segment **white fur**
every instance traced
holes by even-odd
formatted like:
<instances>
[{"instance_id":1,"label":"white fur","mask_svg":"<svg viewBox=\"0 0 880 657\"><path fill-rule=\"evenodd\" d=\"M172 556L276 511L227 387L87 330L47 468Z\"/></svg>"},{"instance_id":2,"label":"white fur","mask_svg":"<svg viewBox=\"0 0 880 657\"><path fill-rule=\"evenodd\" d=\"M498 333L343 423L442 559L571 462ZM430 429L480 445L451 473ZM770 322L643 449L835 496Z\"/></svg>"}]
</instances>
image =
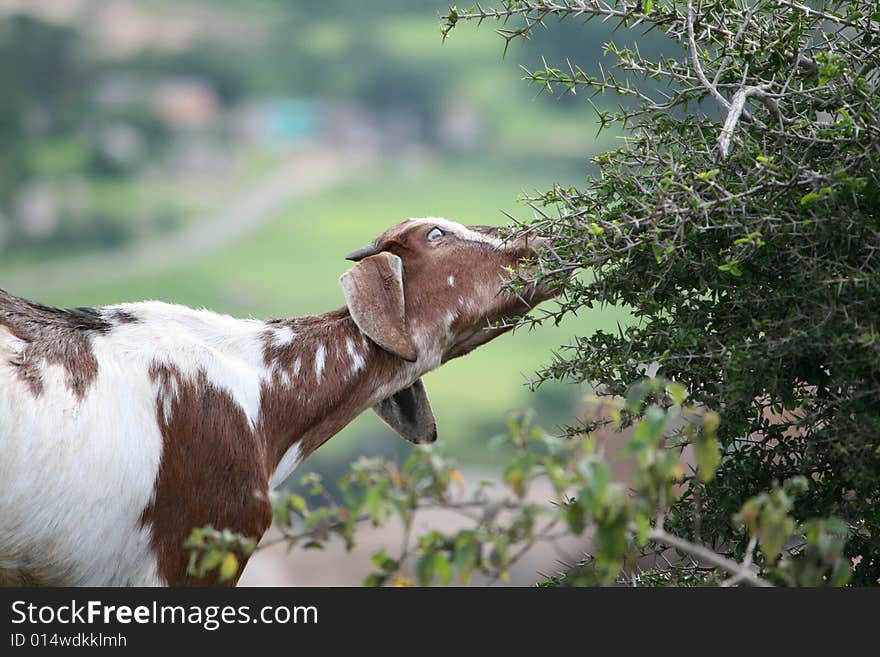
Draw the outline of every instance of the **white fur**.
<instances>
[{"instance_id":1,"label":"white fur","mask_svg":"<svg viewBox=\"0 0 880 657\"><path fill-rule=\"evenodd\" d=\"M147 364L138 355L142 348L120 350L104 337L94 341L95 355L103 366L84 400L78 400L66 386L66 372L58 366L42 367L43 391L37 399L4 360L0 358L0 415L4 420L0 428L0 478L3 494L0 504L0 570L16 572L18 560L30 560L24 570L45 581L76 585L160 585L156 559L150 548L149 530L140 526L140 516L152 498L161 455L162 439L156 420L156 397L146 373ZM107 408L107 399L116 399L116 408ZM12 344L0 333L4 350Z\"/></svg>"},{"instance_id":2,"label":"white fur","mask_svg":"<svg viewBox=\"0 0 880 657\"><path fill-rule=\"evenodd\" d=\"M296 468L300 461L301 448L299 443L296 442L290 446L283 456L270 478L269 485L270 489L274 489L283 483Z\"/></svg>"},{"instance_id":3,"label":"white fur","mask_svg":"<svg viewBox=\"0 0 880 657\"><path fill-rule=\"evenodd\" d=\"M185 379L193 380L203 371L211 384L228 392L244 412L253 427L259 417L261 384L263 377L255 376L251 364L262 361L263 346L260 336L265 329L264 323L254 320L243 320L207 311L158 302L143 302L115 306L141 320L119 326L112 333L112 342L143 355L145 343L153 349L152 358L157 364L175 366Z\"/></svg>"},{"instance_id":4,"label":"white fur","mask_svg":"<svg viewBox=\"0 0 880 657\"><path fill-rule=\"evenodd\" d=\"M315 373L317 382L320 383L325 365L326 349L324 345L318 345L315 355Z\"/></svg>"},{"instance_id":5,"label":"white fur","mask_svg":"<svg viewBox=\"0 0 880 657\"><path fill-rule=\"evenodd\" d=\"M363 356L358 351L351 338L346 338L346 351L351 361L351 374L355 374L364 368L366 364Z\"/></svg>"},{"instance_id":6,"label":"white fur","mask_svg":"<svg viewBox=\"0 0 880 657\"><path fill-rule=\"evenodd\" d=\"M164 388L157 391L159 402L162 408L164 420L170 423L172 420L173 406L173 402L176 401L179 395L179 384L177 378L175 377L170 379L170 388Z\"/></svg>"},{"instance_id":7,"label":"white fur","mask_svg":"<svg viewBox=\"0 0 880 657\"><path fill-rule=\"evenodd\" d=\"M276 329L273 333L273 343L275 347L284 347L292 343L296 339L296 334L290 327L286 326Z\"/></svg>"},{"instance_id":8,"label":"white fur","mask_svg":"<svg viewBox=\"0 0 880 657\"><path fill-rule=\"evenodd\" d=\"M139 321L119 325L105 335L95 334L92 344L99 372L81 401L67 387L66 372L59 366L42 366L43 391L36 397L8 362L25 345L0 327L0 386L0 479L3 495L0 499L0 571L15 571L21 558L31 560L24 570L48 581L77 585L161 585L148 528L141 527L141 514L152 501L162 453L162 437L156 420L158 390L148 373L154 363L174 365L185 379L194 379L202 370L211 384L229 393L254 424L259 417L261 383L269 374L252 363L262 363L261 323L155 302L117 306ZM174 379L158 402L167 419L177 390ZM284 468L296 463L295 456L285 455Z\"/></svg>"},{"instance_id":9,"label":"white fur","mask_svg":"<svg viewBox=\"0 0 880 657\"><path fill-rule=\"evenodd\" d=\"M452 311L448 311L445 315L445 327L447 339L452 339L452 326L456 319L457 319L457 315Z\"/></svg>"},{"instance_id":10,"label":"white fur","mask_svg":"<svg viewBox=\"0 0 880 657\"><path fill-rule=\"evenodd\" d=\"M413 218L409 220L426 224L427 225L436 226L459 237L472 241L481 242L497 247L502 245L503 243L500 239L475 231L459 223L442 218L434 217L426 217L424 218Z\"/></svg>"}]
</instances>

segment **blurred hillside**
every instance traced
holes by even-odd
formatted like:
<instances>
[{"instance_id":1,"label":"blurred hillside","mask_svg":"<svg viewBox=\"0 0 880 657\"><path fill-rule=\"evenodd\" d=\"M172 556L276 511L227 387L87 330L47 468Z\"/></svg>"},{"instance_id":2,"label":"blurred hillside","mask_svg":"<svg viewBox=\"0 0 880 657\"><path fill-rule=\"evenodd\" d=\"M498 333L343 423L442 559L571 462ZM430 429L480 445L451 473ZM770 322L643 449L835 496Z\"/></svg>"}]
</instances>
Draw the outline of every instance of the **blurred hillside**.
<instances>
[{"instance_id":1,"label":"blurred hillside","mask_svg":"<svg viewBox=\"0 0 880 657\"><path fill-rule=\"evenodd\" d=\"M333 1L225 0L0 0L0 225L0 287L57 305L91 305L152 297L249 317L318 313L343 304L336 279L347 268L342 256L394 223L411 216L444 216L467 223L504 223L503 210L517 212L516 195L555 183L582 181L590 155L610 147L614 137L595 138L597 127L582 99L544 97L522 83L517 65L539 66L541 55L565 54L588 70L595 70L611 28L598 23L555 30L551 41L540 31L524 46L516 45L502 58L503 43L489 25L462 31L443 44L436 19L444 5L422 0ZM524 405L537 406L547 427L564 421L579 397L575 389L548 386L529 396L522 381L574 334L615 326L625 313L599 309L560 326L506 337L426 378L444 443L467 461L487 463L486 439L502 427L504 411ZM355 453L405 451L408 447L368 413L305 464L333 474Z\"/></svg>"}]
</instances>

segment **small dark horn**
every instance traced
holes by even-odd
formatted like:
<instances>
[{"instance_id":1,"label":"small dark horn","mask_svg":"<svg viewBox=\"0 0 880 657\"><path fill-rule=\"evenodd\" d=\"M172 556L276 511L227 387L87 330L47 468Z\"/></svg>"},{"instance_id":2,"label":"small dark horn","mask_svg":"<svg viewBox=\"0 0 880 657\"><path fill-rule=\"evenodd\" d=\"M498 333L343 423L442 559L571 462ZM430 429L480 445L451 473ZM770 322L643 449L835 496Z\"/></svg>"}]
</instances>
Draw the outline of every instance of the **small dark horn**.
<instances>
[{"instance_id":1,"label":"small dark horn","mask_svg":"<svg viewBox=\"0 0 880 657\"><path fill-rule=\"evenodd\" d=\"M378 254L381 250L375 245L368 245L352 252L346 256L346 260L357 262L367 257Z\"/></svg>"}]
</instances>

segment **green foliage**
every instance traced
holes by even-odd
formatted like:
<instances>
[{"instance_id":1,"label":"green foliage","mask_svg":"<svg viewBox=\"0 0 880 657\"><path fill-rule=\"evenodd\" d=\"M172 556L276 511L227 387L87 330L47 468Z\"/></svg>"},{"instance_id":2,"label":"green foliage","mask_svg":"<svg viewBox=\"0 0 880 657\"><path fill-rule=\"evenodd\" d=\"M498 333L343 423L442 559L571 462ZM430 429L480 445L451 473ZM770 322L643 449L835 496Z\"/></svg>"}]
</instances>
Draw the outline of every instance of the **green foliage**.
<instances>
[{"instance_id":1,"label":"green foliage","mask_svg":"<svg viewBox=\"0 0 880 657\"><path fill-rule=\"evenodd\" d=\"M348 551L355 547L361 526L400 525L403 536L401 551L393 555L384 547L371 556L375 569L363 583L368 586L469 584L477 574L482 582L508 579L510 568L537 544L585 534L589 528L593 548L590 557L540 584L544 586L592 585L624 582L630 585L699 585L746 582L751 584L838 585L846 583L852 570L844 552L848 531L840 519L816 520L799 526L791 515L794 497L806 489L806 481L800 477L748 500L729 524L731 532L743 531L749 546L741 564L666 532L665 519L678 502L676 489L684 477L686 445L712 441L718 426L716 413L685 403L680 384L653 379L634 385L626 398L591 398L587 419L613 432L630 423L632 427L624 452L637 458L631 491L612 479L608 463L598 452L593 435L562 439L535 426L531 412L510 415L507 432L492 441L505 462L498 487L485 480L468 490L454 462L430 447L418 449L401 465L386 459L361 457L340 480L341 500L334 497L316 474L303 477L304 490L318 503L313 509L302 496L284 491L272 495L274 520L289 546L318 550L332 540L341 540ZM221 548L203 538L206 530L197 530L189 546L202 549L192 557L197 573L221 567L233 536L226 536ZM447 532L434 529L413 538L411 533L417 514L437 508L460 515L462 526ZM661 554L671 546L682 555L661 568L644 566L651 555ZM528 493L538 481L554 492L549 500ZM713 477L696 465L703 481ZM714 457L708 467L718 467Z\"/></svg>"},{"instance_id":2,"label":"green foliage","mask_svg":"<svg viewBox=\"0 0 880 657\"><path fill-rule=\"evenodd\" d=\"M795 477L783 487L778 487L769 493L763 493L749 500L735 517L735 521L744 524L750 535L757 536L762 551L767 562L771 565L775 563L789 536L793 533L795 526L793 519L788 515L794 506L794 493L805 491L807 484L804 477Z\"/></svg>"},{"instance_id":3,"label":"green foliage","mask_svg":"<svg viewBox=\"0 0 880 657\"><path fill-rule=\"evenodd\" d=\"M626 131L622 146L593 159L600 173L578 188L555 187L529 200L536 216L523 222L550 235L552 246L542 257L542 276L566 285L559 307L535 316L533 322L553 321L584 308L613 305L630 308L637 322L618 333L599 331L568 344L539 378L594 382L603 394L622 395L653 365L661 376L686 384L692 401L721 416L713 441L693 443L704 475L685 475L684 492L670 509L669 527L682 537L713 536L719 549L737 560L748 552L748 535L738 534L729 519L754 497L744 511L759 533L763 567L772 567L789 534L817 518L839 517L846 527L847 544L826 537L823 544L838 546L855 565L852 584L876 584L880 575L880 451L876 440L880 429L880 341L877 336L877 310L880 306L880 92L880 21L874 1L834 0L818 4L763 0L748 3L719 0L654 2L590 0L582 4L515 0L451 12L443 22L446 33L468 21L500 20L502 37L510 41L567 16L599 17L629 27L659 31L678 44L678 51L655 57L616 41L605 44L611 65L588 71L569 61L526 70L526 78L543 92L618 99L619 109L596 108L600 124ZM772 485L796 479L804 484L794 503L787 488ZM568 271L587 268L592 278L566 278ZM658 426L641 437L649 451ZM829 551L812 547L800 556L825 554ZM785 570L789 582L797 580L795 567ZM812 571L827 573L819 560Z\"/></svg>"},{"instance_id":4,"label":"green foliage","mask_svg":"<svg viewBox=\"0 0 880 657\"><path fill-rule=\"evenodd\" d=\"M207 577L216 571L216 578L223 583L239 575L240 566L255 550L255 542L251 539L227 529L221 531L208 526L193 529L184 546L191 552L187 570L189 575L197 577Z\"/></svg>"}]
</instances>

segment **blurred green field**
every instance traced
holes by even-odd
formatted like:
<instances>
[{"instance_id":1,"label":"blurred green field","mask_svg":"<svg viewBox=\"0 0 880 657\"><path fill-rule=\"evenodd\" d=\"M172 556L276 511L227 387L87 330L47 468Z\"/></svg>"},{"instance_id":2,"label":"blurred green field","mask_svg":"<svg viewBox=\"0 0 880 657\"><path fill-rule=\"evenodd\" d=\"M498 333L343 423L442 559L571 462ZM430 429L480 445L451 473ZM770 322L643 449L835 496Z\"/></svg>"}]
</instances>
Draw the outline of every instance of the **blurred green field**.
<instances>
[{"instance_id":1,"label":"blurred green field","mask_svg":"<svg viewBox=\"0 0 880 657\"><path fill-rule=\"evenodd\" d=\"M537 168L536 175L522 176L522 164L408 159L385 164L366 177L290 206L261 231L228 249L201 260L139 278L111 277L99 287L56 295L40 300L59 305L99 305L152 298L210 309L239 316L266 317L318 313L343 305L337 278L351 265L343 258L347 252L366 243L390 225L412 216L442 216L466 223L504 224L501 209L524 212L514 201L519 194L556 182L575 182L577 167L548 164ZM506 335L468 357L454 361L426 378L441 437L452 452L470 461L486 460L485 443L489 434L503 427L503 415L513 408L531 406L536 401L523 384L525 378L551 358L551 350L576 335L600 328L612 328L627 316L617 309L604 309L567 321L560 325ZM318 453L324 459L387 447L391 432L368 412ZM569 405L577 392L563 387L541 393L547 406ZM528 179L534 187L523 190L522 179ZM363 440L377 440L377 445L354 444ZM560 413L547 421L558 422L565 420ZM10 265L1 264L0 281Z\"/></svg>"}]
</instances>

